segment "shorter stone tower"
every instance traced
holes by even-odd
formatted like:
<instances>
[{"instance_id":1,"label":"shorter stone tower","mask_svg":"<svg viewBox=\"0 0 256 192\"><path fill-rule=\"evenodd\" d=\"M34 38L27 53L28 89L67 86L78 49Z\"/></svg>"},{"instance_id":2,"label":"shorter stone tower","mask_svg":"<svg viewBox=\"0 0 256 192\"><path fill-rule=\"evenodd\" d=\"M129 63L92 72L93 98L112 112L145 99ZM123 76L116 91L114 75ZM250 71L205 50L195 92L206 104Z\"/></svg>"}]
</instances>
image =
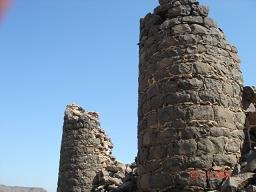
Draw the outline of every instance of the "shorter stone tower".
<instances>
[{"instance_id":1,"label":"shorter stone tower","mask_svg":"<svg viewBox=\"0 0 256 192\"><path fill-rule=\"evenodd\" d=\"M96 176L98 172L108 165L112 164L111 154L112 144L109 138L108 139L102 128L101 130L98 118L98 114L93 112L87 112L83 109L75 104L72 104L67 106L64 119L63 132L61 150L60 165L59 169L58 192L88 192L92 190L93 184L97 178Z\"/></svg>"},{"instance_id":2,"label":"shorter stone tower","mask_svg":"<svg viewBox=\"0 0 256 192\"><path fill-rule=\"evenodd\" d=\"M102 128L101 130L97 112L87 112L82 108L74 104L72 104L67 106L65 111L62 141L61 148L59 172L58 187L57 192L107 192L117 190L115 191L136 192L136 166L134 163L130 165L128 164L124 164L116 160L112 155L112 151L113 145Z\"/></svg>"}]
</instances>

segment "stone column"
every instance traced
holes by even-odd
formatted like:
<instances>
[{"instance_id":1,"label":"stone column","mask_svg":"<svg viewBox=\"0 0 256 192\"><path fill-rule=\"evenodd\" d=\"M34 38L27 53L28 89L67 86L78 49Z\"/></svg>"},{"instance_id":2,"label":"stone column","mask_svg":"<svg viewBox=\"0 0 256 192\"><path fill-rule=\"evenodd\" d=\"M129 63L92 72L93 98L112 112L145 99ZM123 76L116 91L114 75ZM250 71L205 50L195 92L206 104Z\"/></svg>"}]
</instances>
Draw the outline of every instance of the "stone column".
<instances>
[{"instance_id":1,"label":"stone column","mask_svg":"<svg viewBox=\"0 0 256 192\"><path fill-rule=\"evenodd\" d=\"M61 146L60 163L59 172L58 187L57 192L87 192L91 191L94 186L92 185L96 183L97 176L96 178L97 173L108 165L113 164L113 160L111 158L111 153L112 145L109 139L101 128L98 119L98 114L94 112L87 112L79 106L73 104L67 106L64 119L62 142Z\"/></svg>"},{"instance_id":2,"label":"stone column","mask_svg":"<svg viewBox=\"0 0 256 192\"><path fill-rule=\"evenodd\" d=\"M223 179L228 176L239 160L244 136L243 131L244 127L245 115L242 109L242 96L241 92L243 83L240 68L240 61L235 47L228 44L222 31L218 28L213 20L208 17L208 8L200 5L196 0L159 0L160 4L153 12L146 15L141 21L140 35L139 92L138 125L138 185L139 191L201 191L205 189L216 189Z\"/></svg>"}]
</instances>

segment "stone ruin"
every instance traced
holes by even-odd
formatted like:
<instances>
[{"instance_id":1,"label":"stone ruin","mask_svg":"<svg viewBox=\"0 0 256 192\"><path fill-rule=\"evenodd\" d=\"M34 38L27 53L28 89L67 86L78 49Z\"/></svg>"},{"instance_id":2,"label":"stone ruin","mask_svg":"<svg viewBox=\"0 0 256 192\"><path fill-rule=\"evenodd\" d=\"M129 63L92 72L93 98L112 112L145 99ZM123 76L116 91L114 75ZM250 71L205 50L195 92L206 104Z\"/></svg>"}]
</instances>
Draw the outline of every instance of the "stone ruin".
<instances>
[{"instance_id":1,"label":"stone ruin","mask_svg":"<svg viewBox=\"0 0 256 192\"><path fill-rule=\"evenodd\" d=\"M138 133L138 153L135 163L126 165L116 160L112 155L112 143L100 126L97 112L87 112L76 104L68 105L65 112L58 183L58 192L87 192L91 191L104 192L193 192L213 191L217 192L256 191L256 89L252 87L243 87L243 81L240 69L240 61L236 48L228 43L223 32L208 15L208 8L199 4L196 0L159 0L160 5L140 21L139 82Z\"/></svg>"},{"instance_id":2,"label":"stone ruin","mask_svg":"<svg viewBox=\"0 0 256 192\"><path fill-rule=\"evenodd\" d=\"M214 175L215 169L225 170L234 167L240 159L240 149L243 144L245 115L242 108L242 75L240 71L240 61L238 57L236 48L228 44L223 33L208 16L208 7L200 6L195 0L169 1L160 1L160 6L141 20L140 48L139 99L138 154L138 179L140 191L158 191L166 188L170 190L202 190L206 188L216 189L220 183ZM194 169L200 177L191 180L191 173Z\"/></svg>"},{"instance_id":3,"label":"stone ruin","mask_svg":"<svg viewBox=\"0 0 256 192\"><path fill-rule=\"evenodd\" d=\"M100 126L98 113L94 112L87 112L82 108L74 104L72 104L67 106L65 113L64 120L60 162L58 186L57 192L74 192L105 191L110 191L119 187L119 189L127 188L131 191L135 191L136 186L135 169L136 166L132 165L126 165L117 161L112 155L112 150L113 146L110 140L104 131Z\"/></svg>"}]
</instances>

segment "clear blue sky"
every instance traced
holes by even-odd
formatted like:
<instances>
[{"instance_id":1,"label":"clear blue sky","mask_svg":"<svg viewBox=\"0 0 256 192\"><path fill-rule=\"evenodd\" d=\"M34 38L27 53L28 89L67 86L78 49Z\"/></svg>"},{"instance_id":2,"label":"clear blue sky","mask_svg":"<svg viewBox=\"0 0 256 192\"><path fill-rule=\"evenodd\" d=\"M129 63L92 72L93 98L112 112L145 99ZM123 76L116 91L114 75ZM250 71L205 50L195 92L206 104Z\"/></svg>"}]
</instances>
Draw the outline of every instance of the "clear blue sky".
<instances>
[{"instance_id":1,"label":"clear blue sky","mask_svg":"<svg viewBox=\"0 0 256 192\"><path fill-rule=\"evenodd\" d=\"M124 162L132 162L136 154L137 140L137 99L138 53L139 19L154 8L157 4L157 0L131 0L127 1L115 0L53 0L16 0L0 27L0 90L1 105L0 116L0 184L43 187L50 192L54 192L56 188L63 117L65 107L68 103L75 102L88 110L96 111L100 113L102 127L106 130L115 145L114 152L118 159ZM201 3L209 6L211 15L225 32L229 42L237 46L242 60L242 69L244 74L245 84L256 85L256 72L255 63L256 39L255 10L256 0L201 0Z\"/></svg>"}]
</instances>

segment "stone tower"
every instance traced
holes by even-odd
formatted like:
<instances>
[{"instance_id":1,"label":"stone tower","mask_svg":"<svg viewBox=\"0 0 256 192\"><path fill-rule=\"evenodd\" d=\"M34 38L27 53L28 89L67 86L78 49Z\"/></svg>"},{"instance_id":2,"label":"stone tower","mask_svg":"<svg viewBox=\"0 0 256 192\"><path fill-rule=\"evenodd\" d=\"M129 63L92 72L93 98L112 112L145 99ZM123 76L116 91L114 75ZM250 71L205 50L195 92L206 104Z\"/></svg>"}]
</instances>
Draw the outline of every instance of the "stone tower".
<instances>
[{"instance_id":1,"label":"stone tower","mask_svg":"<svg viewBox=\"0 0 256 192\"><path fill-rule=\"evenodd\" d=\"M218 28L213 20L208 17L208 8L200 5L196 0L159 0L160 5L153 12L148 14L141 20L140 37L139 89L138 130L138 185L139 191L201 191L205 189L216 189L224 177L230 175L241 155L240 151L243 143L244 135L243 131L244 127L245 117L241 104L242 96L241 92L243 83L240 68L240 61L235 47L228 44L222 31Z\"/></svg>"},{"instance_id":2,"label":"stone tower","mask_svg":"<svg viewBox=\"0 0 256 192\"><path fill-rule=\"evenodd\" d=\"M100 127L98 119L98 114L94 112L87 112L83 109L75 104L72 104L67 106L65 113L64 120L62 140L61 148L60 161L59 173L58 186L57 192L88 192L92 190L94 183L97 183L97 178L96 176L98 172L108 166L113 164L113 160L111 157L111 152L112 146L111 142L104 132Z\"/></svg>"}]
</instances>

